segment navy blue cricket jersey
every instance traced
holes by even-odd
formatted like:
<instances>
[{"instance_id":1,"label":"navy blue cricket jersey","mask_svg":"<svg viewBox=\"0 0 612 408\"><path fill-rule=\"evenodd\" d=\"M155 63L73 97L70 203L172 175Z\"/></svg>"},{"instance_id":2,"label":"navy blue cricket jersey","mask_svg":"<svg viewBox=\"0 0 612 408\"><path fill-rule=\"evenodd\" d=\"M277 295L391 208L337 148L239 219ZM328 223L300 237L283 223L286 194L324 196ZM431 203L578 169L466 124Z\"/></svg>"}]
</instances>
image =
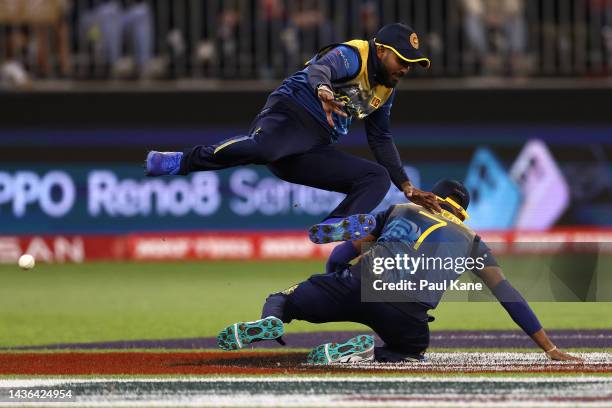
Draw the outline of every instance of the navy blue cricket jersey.
<instances>
[{"instance_id":1,"label":"navy blue cricket jersey","mask_svg":"<svg viewBox=\"0 0 612 408\"><path fill-rule=\"evenodd\" d=\"M345 45L340 45L331 49L320 57L314 57L306 68L291 75L275 90L269 96L267 105L272 104L277 99L287 97L300 105L308 112L329 132L331 141L336 142L339 137L347 134L353 118L349 115L346 119L333 113L334 127L329 126L320 101L316 92L316 87L323 82L333 88L333 83L341 83L346 79L354 77L359 71L361 66L361 58L358 52L349 46ZM400 189L402 184L409 180L394 143L390 127L390 116L395 94L395 90L387 101L364 119L368 143L377 161L387 169L393 183ZM368 78L372 83L376 83L376 73L379 69L375 46L370 49L367 63Z\"/></svg>"},{"instance_id":2,"label":"navy blue cricket jersey","mask_svg":"<svg viewBox=\"0 0 612 408\"><path fill-rule=\"evenodd\" d=\"M419 266L415 269L411 263L407 269L404 264L399 268L394 268L384 277L387 282L413 281L418 288L419 283L424 280L442 287L445 281L446 289L424 289L416 292L404 291L407 301L417 301L432 309L437 306L451 281L456 281L466 270L476 273L479 268L498 265L490 249L478 235L452 214L444 210L441 214L432 214L416 204L402 204L392 206L376 215L376 227L371 234L377 239L370 251L366 253L360 265L371 271L375 262L373 258L392 258L407 255L414 258L421 258ZM474 260L480 259L474 268L466 268L466 261L469 257ZM424 262L430 262L426 268Z\"/></svg>"}]
</instances>

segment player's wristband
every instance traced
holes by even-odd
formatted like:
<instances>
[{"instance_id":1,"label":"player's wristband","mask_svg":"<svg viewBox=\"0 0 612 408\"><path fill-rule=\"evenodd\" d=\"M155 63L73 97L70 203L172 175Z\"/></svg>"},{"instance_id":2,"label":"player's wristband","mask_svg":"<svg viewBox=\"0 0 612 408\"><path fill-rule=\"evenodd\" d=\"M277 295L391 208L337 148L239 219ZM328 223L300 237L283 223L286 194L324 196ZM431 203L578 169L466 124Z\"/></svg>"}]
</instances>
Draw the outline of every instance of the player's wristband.
<instances>
[{"instance_id":1,"label":"player's wristband","mask_svg":"<svg viewBox=\"0 0 612 408\"><path fill-rule=\"evenodd\" d=\"M321 91L327 92L333 96L334 96L334 93L332 89L326 84L319 84L316 89L317 89L317 94L320 90Z\"/></svg>"}]
</instances>

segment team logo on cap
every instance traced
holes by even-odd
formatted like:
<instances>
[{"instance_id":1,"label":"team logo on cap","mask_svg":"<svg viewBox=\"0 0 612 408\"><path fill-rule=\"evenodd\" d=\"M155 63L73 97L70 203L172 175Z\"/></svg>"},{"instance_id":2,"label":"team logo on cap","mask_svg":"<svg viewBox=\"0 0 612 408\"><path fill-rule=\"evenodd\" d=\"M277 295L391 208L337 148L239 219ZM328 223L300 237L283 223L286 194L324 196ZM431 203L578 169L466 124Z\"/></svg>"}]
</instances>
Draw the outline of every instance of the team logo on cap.
<instances>
[{"instance_id":1,"label":"team logo on cap","mask_svg":"<svg viewBox=\"0 0 612 408\"><path fill-rule=\"evenodd\" d=\"M411 45L416 49L420 48L419 47L419 40L416 33L412 33L409 38Z\"/></svg>"},{"instance_id":2,"label":"team logo on cap","mask_svg":"<svg viewBox=\"0 0 612 408\"><path fill-rule=\"evenodd\" d=\"M376 109L379 107L381 102L382 102L381 99L375 96L375 98L374 96L370 102L370 105Z\"/></svg>"}]
</instances>

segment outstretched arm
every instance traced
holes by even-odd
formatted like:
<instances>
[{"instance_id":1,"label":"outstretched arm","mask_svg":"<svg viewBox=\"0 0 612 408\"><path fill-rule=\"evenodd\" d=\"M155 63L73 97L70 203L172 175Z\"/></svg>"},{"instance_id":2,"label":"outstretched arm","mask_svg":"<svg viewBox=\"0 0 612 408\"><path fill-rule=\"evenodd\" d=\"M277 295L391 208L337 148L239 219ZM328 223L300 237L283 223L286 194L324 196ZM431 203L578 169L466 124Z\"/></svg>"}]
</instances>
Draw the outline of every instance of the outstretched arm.
<instances>
[{"instance_id":1,"label":"outstretched arm","mask_svg":"<svg viewBox=\"0 0 612 408\"><path fill-rule=\"evenodd\" d=\"M394 92L387 102L381 107L369 115L365 120L365 126L368 143L377 161L386 168L394 185L411 201L426 208L427 210L435 212L440 212L440 207L434 194L420 190L412 185L403 167L398 150L395 145L390 128L390 114L395 94Z\"/></svg>"},{"instance_id":2,"label":"outstretched arm","mask_svg":"<svg viewBox=\"0 0 612 408\"><path fill-rule=\"evenodd\" d=\"M484 268L477 273L508 313L513 320L526 334L530 336L533 340L546 354L551 360L568 361L582 361L581 359L570 355L558 349L550 339L541 325L532 309L519 292L506 279L503 274L501 268L494 266L489 266Z\"/></svg>"}]
</instances>

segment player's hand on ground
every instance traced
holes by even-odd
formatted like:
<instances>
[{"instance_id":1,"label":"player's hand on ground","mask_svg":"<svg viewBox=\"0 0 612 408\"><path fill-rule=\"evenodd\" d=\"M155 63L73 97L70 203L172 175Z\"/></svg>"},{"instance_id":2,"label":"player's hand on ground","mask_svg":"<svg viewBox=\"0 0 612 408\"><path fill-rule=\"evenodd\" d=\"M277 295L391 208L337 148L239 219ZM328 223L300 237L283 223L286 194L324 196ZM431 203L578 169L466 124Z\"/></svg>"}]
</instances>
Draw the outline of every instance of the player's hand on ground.
<instances>
[{"instance_id":1,"label":"player's hand on ground","mask_svg":"<svg viewBox=\"0 0 612 408\"><path fill-rule=\"evenodd\" d=\"M567 361L584 362L584 360L583 359L579 357L573 356L560 350L555 348L554 350L545 353L550 360L557 361Z\"/></svg>"},{"instance_id":2,"label":"player's hand on ground","mask_svg":"<svg viewBox=\"0 0 612 408\"><path fill-rule=\"evenodd\" d=\"M320 86L317 91L318 98L320 99L323 109L326 115L327 123L332 127L336 126L334 125L332 114L335 113L343 117L347 117L347 113L343 111L344 105L340 102L335 100L334 94L332 90L326 86Z\"/></svg>"},{"instance_id":3,"label":"player's hand on ground","mask_svg":"<svg viewBox=\"0 0 612 408\"><path fill-rule=\"evenodd\" d=\"M417 189L411 185L406 185L403 190L406 197L408 199L415 204L420 205L426 209L431 212L440 212L441 210L438 200L435 194Z\"/></svg>"}]
</instances>

